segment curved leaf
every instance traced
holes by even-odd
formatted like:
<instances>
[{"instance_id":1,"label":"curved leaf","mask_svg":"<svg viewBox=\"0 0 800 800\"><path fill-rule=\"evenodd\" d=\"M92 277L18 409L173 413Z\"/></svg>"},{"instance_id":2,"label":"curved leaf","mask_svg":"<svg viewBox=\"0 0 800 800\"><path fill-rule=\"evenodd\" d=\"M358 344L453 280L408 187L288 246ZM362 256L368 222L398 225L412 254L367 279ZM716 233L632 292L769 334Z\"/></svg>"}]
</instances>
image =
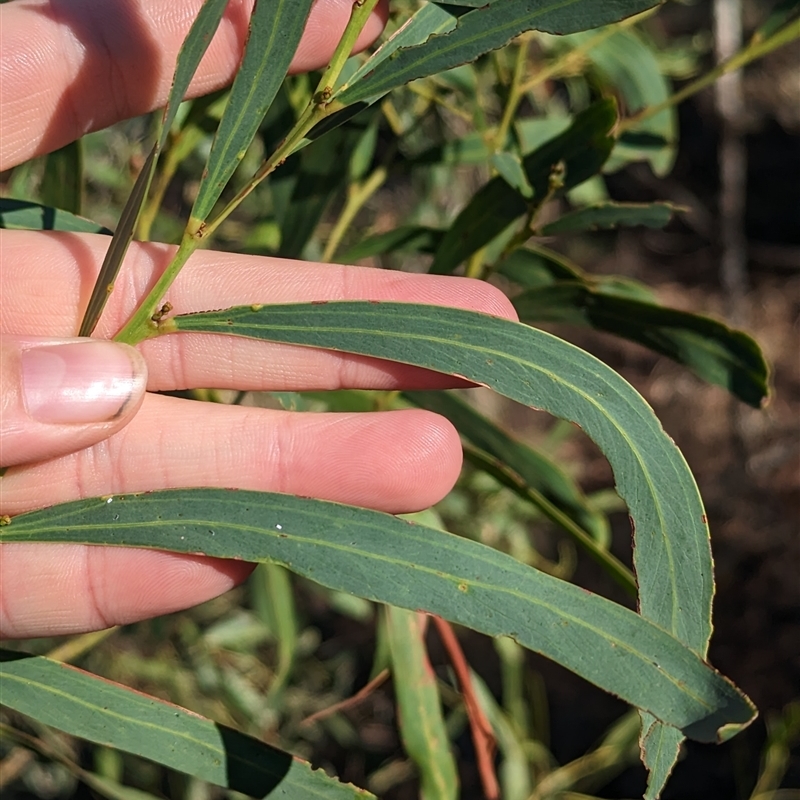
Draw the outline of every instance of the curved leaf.
<instances>
[{"instance_id":1,"label":"curved leaf","mask_svg":"<svg viewBox=\"0 0 800 800\"><path fill-rule=\"evenodd\" d=\"M441 72L476 59L482 54L501 47L514 37L526 31L534 29L551 33L562 34L585 30L607 24L643 11L658 4L657 0L554 0L496 0L459 17L455 27L445 33L429 36L422 44L398 49L367 72L362 79L352 83L335 97L338 103L346 105L380 96L407 82Z\"/></svg>"},{"instance_id":2,"label":"curved leaf","mask_svg":"<svg viewBox=\"0 0 800 800\"><path fill-rule=\"evenodd\" d=\"M530 289L512 299L522 321L534 324L545 322L563 322L602 330L635 342L690 368L702 379L726 389L745 403L758 408L769 395L768 366L758 345L750 336L709 317L662 306L647 298L648 289L631 281L610 277L596 278L588 276L559 254L541 247L534 250L523 249L516 252L499 267L498 272Z\"/></svg>"},{"instance_id":3,"label":"curved leaf","mask_svg":"<svg viewBox=\"0 0 800 800\"><path fill-rule=\"evenodd\" d=\"M289 754L233 729L216 723L197 714L54 660L19 652L0 650L0 676L3 704L72 735L138 755L158 763L252 797L279 796L288 800L354 800L374 797L367 792L340 783Z\"/></svg>"},{"instance_id":4,"label":"curved leaf","mask_svg":"<svg viewBox=\"0 0 800 800\"><path fill-rule=\"evenodd\" d=\"M485 545L381 513L322 501L267 493L213 489L194 489L102 498L73 502L17 516L0 530L0 542L78 542L152 548L253 561L276 562L323 585L376 601L430 612L491 635L506 635L562 664L597 685L642 708L700 741L716 741L728 726L742 727L754 717L751 704L736 688L671 635L634 612L576 586L547 575Z\"/></svg>"},{"instance_id":5,"label":"curved leaf","mask_svg":"<svg viewBox=\"0 0 800 800\"><path fill-rule=\"evenodd\" d=\"M683 457L644 400L622 377L587 353L555 337L521 324L459 309L397 303L369 302L330 303L244 307L175 317L162 324L161 332L196 331L231 334L356 353L402 362L458 376L489 387L510 398L579 424L604 452L614 470L618 491L629 507L637 535L637 559L657 565L654 589L669 609L671 623L692 642L709 630L710 598L713 589L707 523L698 490ZM672 583L676 578L704 588L681 604L671 602Z\"/></svg>"}]
</instances>

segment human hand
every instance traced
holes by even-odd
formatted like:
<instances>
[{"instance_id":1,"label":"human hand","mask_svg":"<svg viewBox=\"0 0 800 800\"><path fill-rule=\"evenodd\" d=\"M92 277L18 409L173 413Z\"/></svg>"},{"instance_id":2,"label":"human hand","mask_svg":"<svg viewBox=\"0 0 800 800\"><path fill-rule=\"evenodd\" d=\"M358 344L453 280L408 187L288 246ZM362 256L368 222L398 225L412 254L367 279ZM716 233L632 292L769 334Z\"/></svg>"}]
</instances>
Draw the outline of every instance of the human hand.
<instances>
[{"instance_id":1,"label":"human hand","mask_svg":"<svg viewBox=\"0 0 800 800\"><path fill-rule=\"evenodd\" d=\"M303 414L202 403L143 393L199 387L281 391L350 388L445 388L454 380L401 365L354 356L222 336L182 334L146 341L136 350L107 342L72 340L109 241L102 236L0 230L0 375L0 464L13 465L0 481L0 513L11 515L60 502L105 494L197 486L220 486L295 493L396 512L414 511L438 501L451 487L460 469L461 453L457 432L442 417L420 410L364 414ZM164 104L177 51L198 8L200 0L19 0L0 7L1 170L56 148L87 132ZM142 619L195 605L232 587L252 569L244 563L153 551L71 545L7 544L0 547L0 636L27 637L73 633ZM466 279L415 275L203 251L194 255L168 294L177 314L252 302L272 303L346 299L392 300L453 306L514 318L507 298L487 284ZM110 338L122 325L168 261L169 246L133 244L96 335ZM195 96L223 86L233 77L246 31L249 2L233 2L191 88ZM330 55L348 17L351 0L318 0L292 68L315 69ZM380 33L387 8L380 6L362 35L361 47Z\"/></svg>"}]
</instances>

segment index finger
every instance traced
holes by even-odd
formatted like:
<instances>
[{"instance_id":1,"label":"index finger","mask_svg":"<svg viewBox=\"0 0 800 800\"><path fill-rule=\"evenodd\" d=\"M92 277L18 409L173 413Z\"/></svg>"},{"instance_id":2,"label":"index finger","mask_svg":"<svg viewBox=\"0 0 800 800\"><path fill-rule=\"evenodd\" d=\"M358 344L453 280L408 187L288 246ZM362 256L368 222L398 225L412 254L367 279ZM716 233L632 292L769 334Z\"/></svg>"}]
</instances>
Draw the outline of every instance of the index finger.
<instances>
[{"instance_id":1,"label":"index finger","mask_svg":"<svg viewBox=\"0 0 800 800\"><path fill-rule=\"evenodd\" d=\"M0 117L3 121L0 145L0 171L57 148L89 132L157 108L166 102L179 49L203 0L19 0L0 7ZM222 21L190 87L189 95L194 98L230 83L240 61L253 0L230 0ZM305 71L323 66L333 51L349 18L352 0L316 0L291 70ZM356 45L362 48L379 35L385 21L387 2L380 2Z\"/></svg>"}]
</instances>

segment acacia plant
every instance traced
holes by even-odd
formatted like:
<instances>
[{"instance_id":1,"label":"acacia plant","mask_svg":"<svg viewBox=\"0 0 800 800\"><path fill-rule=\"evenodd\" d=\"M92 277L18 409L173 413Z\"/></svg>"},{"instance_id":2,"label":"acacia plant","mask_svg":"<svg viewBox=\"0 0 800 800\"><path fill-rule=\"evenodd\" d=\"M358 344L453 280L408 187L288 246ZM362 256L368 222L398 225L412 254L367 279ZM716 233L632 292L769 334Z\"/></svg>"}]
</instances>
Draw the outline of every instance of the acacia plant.
<instances>
[{"instance_id":1,"label":"acacia plant","mask_svg":"<svg viewBox=\"0 0 800 800\"><path fill-rule=\"evenodd\" d=\"M538 239L626 225L664 226L676 209L668 203L636 204L609 202L599 175L634 160L647 160L660 175L670 169L676 134L674 103L650 45L634 25L659 4L654 0L465 0L400 3L382 43L366 56L349 55L377 0L356 0L342 41L318 82L285 77L313 0L257 0L240 69L229 91L183 103L184 94L226 7L226 0L206 0L180 52L168 105L157 121L154 139L113 235L79 334L92 335L133 237L177 227L173 210L158 213L177 168L205 154L205 163L171 263L115 339L131 344L188 331L249 337L388 359L458 377L581 426L606 455L632 522L635 576L609 552L606 518L557 464L511 436L452 392L384 396L382 407L412 403L445 414L460 431L472 470L492 476L567 535L637 600L636 613L498 548L445 529L433 515L415 521L318 500L262 492L190 489L88 499L3 519L1 542L66 542L141 547L271 564L273 587L286 585L284 568L337 592L383 604L384 666L394 672L404 746L419 770L424 798L456 798L457 774L442 714L439 687L429 671L420 613L429 614L458 654L447 620L497 638L500 652L536 651L622 699L639 712L622 720L625 736L637 730L652 799L660 795L685 739L722 742L748 726L756 713L748 698L707 663L714 586L708 524L693 475L645 401L624 379L593 356L533 325L565 319L642 343L757 407L766 395L766 366L751 339L708 318L661 307L645 287L628 279L592 278ZM132 753L218 786L255 796L342 798L371 796L256 738L47 657L5 650L0 661L3 704L29 718L98 744ZM216 233L227 244L238 213L246 223L252 248L293 257L315 250L325 260L425 258L432 272L502 277L513 288L520 324L464 310L396 303L340 302L245 306L185 315L171 314L170 287L187 260ZM487 178L452 218L440 210L380 232L353 238L353 220L391 175L425 175L466 165L481 165ZM519 763L506 715L457 655L454 664L465 697L487 795L497 797L489 739L499 739L502 764ZM2 226L111 232L81 217L68 181L56 185L55 209L12 198L2 200ZM734 61L689 86L689 91L799 35L794 4L785 4ZM547 797L576 785L563 770L534 769L524 756L522 774L500 769L503 798ZM331 199L346 188L345 199L323 245L316 233ZM110 797L125 796L123 787L74 767L93 789ZM61 761L32 735L4 724L3 735ZM552 80L564 80L572 95L555 98L539 91ZM443 137L440 109L462 123L460 134ZM356 407L357 393L339 393L334 401ZM56 158L79 169L72 146ZM477 730L487 714L494 733ZM491 100L482 85L490 72Z\"/></svg>"}]
</instances>

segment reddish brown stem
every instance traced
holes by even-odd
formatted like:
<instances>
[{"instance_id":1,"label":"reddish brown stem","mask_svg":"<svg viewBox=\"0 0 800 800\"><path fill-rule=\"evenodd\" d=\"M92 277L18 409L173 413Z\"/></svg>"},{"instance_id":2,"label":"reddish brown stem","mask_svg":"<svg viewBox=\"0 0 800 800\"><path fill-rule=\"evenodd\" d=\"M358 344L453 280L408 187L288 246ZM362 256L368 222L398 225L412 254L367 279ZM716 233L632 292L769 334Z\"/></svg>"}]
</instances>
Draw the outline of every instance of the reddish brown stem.
<instances>
[{"instance_id":1,"label":"reddish brown stem","mask_svg":"<svg viewBox=\"0 0 800 800\"><path fill-rule=\"evenodd\" d=\"M496 750L496 742L492 728L479 703L473 687L468 663L450 623L437 616L432 616L438 632L453 666L464 700L471 729L482 786L487 800L499 800L500 790L494 767L494 758Z\"/></svg>"},{"instance_id":2,"label":"reddish brown stem","mask_svg":"<svg viewBox=\"0 0 800 800\"><path fill-rule=\"evenodd\" d=\"M307 725L325 718L337 712L353 707L362 701L367 697L382 684L386 681L390 673L389 669L384 669L374 678L354 695L315 713L302 720L301 725Z\"/></svg>"}]
</instances>

